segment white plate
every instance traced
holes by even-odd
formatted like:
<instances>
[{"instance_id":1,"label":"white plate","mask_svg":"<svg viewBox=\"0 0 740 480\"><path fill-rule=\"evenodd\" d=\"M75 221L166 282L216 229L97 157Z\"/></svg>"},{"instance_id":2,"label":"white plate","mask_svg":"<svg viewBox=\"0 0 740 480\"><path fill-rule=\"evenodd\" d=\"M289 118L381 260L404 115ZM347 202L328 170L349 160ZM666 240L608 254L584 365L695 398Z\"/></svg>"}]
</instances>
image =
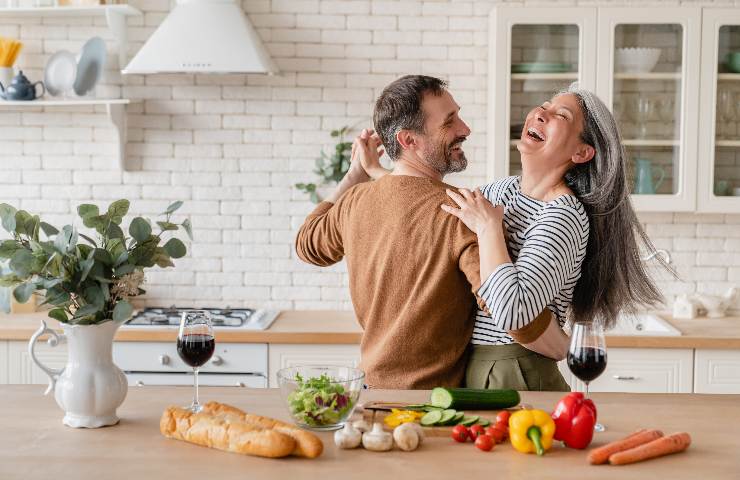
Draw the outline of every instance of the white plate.
<instances>
[{"instance_id":1,"label":"white plate","mask_svg":"<svg viewBox=\"0 0 740 480\"><path fill-rule=\"evenodd\" d=\"M74 90L77 95L83 96L92 91L102 75L105 65L107 53L104 41L98 37L92 37L83 46L79 62L78 61L76 79L74 83Z\"/></svg>"},{"instance_id":2,"label":"white plate","mask_svg":"<svg viewBox=\"0 0 740 480\"><path fill-rule=\"evenodd\" d=\"M77 70L77 63L74 54L68 51L62 50L52 55L46 65L44 72L44 83L48 92L53 96L63 95L72 89L76 78Z\"/></svg>"}]
</instances>

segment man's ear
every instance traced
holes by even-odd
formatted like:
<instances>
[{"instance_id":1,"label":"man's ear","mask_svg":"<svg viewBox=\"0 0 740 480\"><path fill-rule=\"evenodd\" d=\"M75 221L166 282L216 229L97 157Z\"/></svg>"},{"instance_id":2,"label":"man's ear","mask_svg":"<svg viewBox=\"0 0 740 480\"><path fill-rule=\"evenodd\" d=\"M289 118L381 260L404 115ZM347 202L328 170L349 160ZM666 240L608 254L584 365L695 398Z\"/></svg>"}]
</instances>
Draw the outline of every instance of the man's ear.
<instances>
[{"instance_id":1,"label":"man's ear","mask_svg":"<svg viewBox=\"0 0 740 480\"><path fill-rule=\"evenodd\" d=\"M412 131L403 129L396 134L396 139L400 145L404 149L412 149L417 146L416 138Z\"/></svg>"},{"instance_id":2,"label":"man's ear","mask_svg":"<svg viewBox=\"0 0 740 480\"><path fill-rule=\"evenodd\" d=\"M589 161L594 157L595 153L595 149L590 145L583 143L578 148L573 156L572 155L571 161L576 164L580 164L585 163Z\"/></svg>"}]
</instances>

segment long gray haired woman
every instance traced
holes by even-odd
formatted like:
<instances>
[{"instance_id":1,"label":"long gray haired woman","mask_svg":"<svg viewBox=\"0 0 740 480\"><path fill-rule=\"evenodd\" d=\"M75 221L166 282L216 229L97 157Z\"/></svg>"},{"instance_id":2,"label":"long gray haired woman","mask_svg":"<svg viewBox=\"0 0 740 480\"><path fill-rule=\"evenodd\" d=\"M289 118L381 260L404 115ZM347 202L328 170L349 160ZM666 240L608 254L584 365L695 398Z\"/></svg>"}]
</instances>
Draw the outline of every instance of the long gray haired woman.
<instances>
[{"instance_id":1,"label":"long gray haired woman","mask_svg":"<svg viewBox=\"0 0 740 480\"><path fill-rule=\"evenodd\" d=\"M479 311L472 340L473 350L466 373L466 386L478 388L512 388L522 390L569 390L557 368L556 360L565 358L569 339L561 329L569 322L582 321L593 322L605 328L613 327L619 313L659 302L663 297L643 268L638 243L651 252L654 248L638 222L630 201L627 177L627 159L614 118L604 103L594 93L572 86L528 113L517 149L521 152L522 172L521 177L508 177L473 191L447 192L460 208L441 206L444 210L459 218L478 235L482 285L478 292L485 301L490 314Z\"/></svg>"}]
</instances>

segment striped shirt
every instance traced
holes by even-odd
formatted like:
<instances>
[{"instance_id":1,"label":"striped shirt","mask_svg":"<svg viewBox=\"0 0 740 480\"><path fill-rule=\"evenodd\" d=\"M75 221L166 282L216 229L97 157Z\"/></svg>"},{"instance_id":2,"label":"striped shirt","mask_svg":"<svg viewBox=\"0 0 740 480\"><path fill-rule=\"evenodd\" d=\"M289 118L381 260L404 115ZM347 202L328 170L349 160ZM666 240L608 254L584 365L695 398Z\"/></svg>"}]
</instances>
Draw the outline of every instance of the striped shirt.
<instances>
[{"instance_id":1,"label":"striped shirt","mask_svg":"<svg viewBox=\"0 0 740 480\"><path fill-rule=\"evenodd\" d=\"M507 244L512 263L505 263L497 267L481 286L477 294L487 303L490 316L481 310L477 311L472 344L508 344L516 342L505 331L522 328L533 320L546 306L555 315L561 326L565 324L567 310L571 302L574 288L580 275L589 235L589 220L581 201L571 195L563 195L549 202L538 201L521 193L519 177L508 177L480 188L483 195L495 205L502 205L504 209L504 223L507 233Z\"/></svg>"}]
</instances>

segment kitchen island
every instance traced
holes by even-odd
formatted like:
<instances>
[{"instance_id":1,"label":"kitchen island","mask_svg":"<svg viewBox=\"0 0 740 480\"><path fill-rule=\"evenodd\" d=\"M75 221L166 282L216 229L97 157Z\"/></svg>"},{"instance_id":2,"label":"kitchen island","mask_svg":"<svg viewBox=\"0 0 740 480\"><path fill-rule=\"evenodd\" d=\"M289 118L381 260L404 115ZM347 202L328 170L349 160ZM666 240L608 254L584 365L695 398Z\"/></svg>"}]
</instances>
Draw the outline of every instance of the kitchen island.
<instances>
[{"instance_id":1,"label":"kitchen island","mask_svg":"<svg viewBox=\"0 0 740 480\"><path fill-rule=\"evenodd\" d=\"M599 420L607 426L607 432L595 434L594 446L619 438L639 428L657 428L665 432L688 431L694 439L689 449L682 453L627 466L592 466L587 463L586 452L556 446L543 457L517 453L508 442L499 445L491 452L480 452L471 444L457 444L447 437L429 437L418 451L410 452L394 451L379 453L362 450L339 450L334 446L331 433L318 433L325 445L324 455L314 460L296 458L266 459L221 452L165 438L158 431L159 417L166 405L189 403L193 389L181 387L132 388L118 413L122 421L116 426L93 430L73 429L62 425L62 413L51 396L42 396L44 387L31 385L17 386L2 385L0 391L3 406L0 415L0 480L63 479L144 479L153 478L188 479L317 479L454 478L471 474L485 478L652 479L736 479L740 470L736 422L740 415L740 395L648 394L601 393L592 395L599 410ZM234 405L250 412L287 420L288 416L278 390L250 390L227 388L201 388L201 401L216 400ZM364 391L360 401L375 400L421 402L428 398L428 391ZM522 392L522 402L550 411L562 393Z\"/></svg>"}]
</instances>

